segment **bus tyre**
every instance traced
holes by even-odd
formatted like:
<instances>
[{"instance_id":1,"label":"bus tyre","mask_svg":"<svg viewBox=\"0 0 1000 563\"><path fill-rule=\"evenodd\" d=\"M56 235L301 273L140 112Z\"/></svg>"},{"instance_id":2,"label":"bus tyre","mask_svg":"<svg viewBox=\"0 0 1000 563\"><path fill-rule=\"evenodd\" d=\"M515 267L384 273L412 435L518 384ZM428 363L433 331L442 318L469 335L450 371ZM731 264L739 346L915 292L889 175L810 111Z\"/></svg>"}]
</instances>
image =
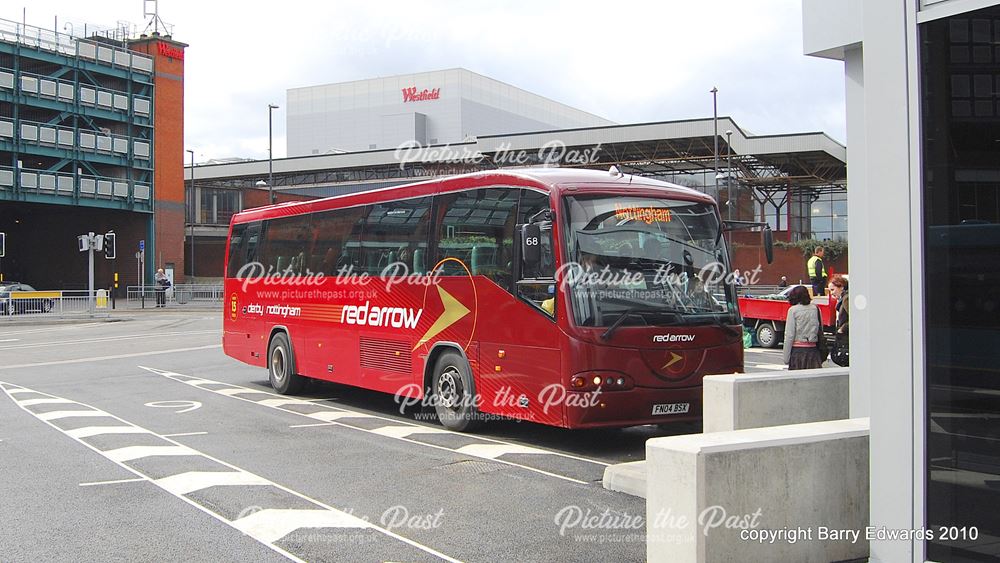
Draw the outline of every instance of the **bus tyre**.
<instances>
[{"instance_id":1,"label":"bus tyre","mask_svg":"<svg viewBox=\"0 0 1000 563\"><path fill-rule=\"evenodd\" d=\"M268 358L269 380L272 387L278 394L295 394L301 390L304 378L296 374L296 365L288 337L285 333L279 332L272 339L268 351Z\"/></svg>"},{"instance_id":2,"label":"bus tyre","mask_svg":"<svg viewBox=\"0 0 1000 563\"><path fill-rule=\"evenodd\" d=\"M454 351L446 351L439 356L435 365L431 390L434 408L441 424L449 430L460 432L470 431L481 425L482 421L476 403L475 387L468 362L462 355Z\"/></svg>"},{"instance_id":3,"label":"bus tyre","mask_svg":"<svg viewBox=\"0 0 1000 563\"><path fill-rule=\"evenodd\" d=\"M756 330L756 337L761 346L767 348L774 348L778 346L778 335L773 323L769 322L759 324Z\"/></svg>"}]
</instances>

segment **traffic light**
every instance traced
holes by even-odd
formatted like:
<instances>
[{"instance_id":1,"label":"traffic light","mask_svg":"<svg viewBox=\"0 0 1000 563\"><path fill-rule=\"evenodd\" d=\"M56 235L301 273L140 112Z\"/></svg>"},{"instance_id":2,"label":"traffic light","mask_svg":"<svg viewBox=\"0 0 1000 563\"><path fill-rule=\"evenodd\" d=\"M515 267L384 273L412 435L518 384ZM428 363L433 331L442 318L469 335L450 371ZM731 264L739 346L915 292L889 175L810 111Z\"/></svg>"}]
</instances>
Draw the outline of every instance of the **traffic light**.
<instances>
[{"instance_id":1,"label":"traffic light","mask_svg":"<svg viewBox=\"0 0 1000 563\"><path fill-rule=\"evenodd\" d=\"M114 232L109 232L104 235L104 250L106 259L116 259L116 236Z\"/></svg>"},{"instance_id":2,"label":"traffic light","mask_svg":"<svg viewBox=\"0 0 1000 563\"><path fill-rule=\"evenodd\" d=\"M5 255L5 243L6 235L4 232L0 232L0 258L4 257Z\"/></svg>"}]
</instances>

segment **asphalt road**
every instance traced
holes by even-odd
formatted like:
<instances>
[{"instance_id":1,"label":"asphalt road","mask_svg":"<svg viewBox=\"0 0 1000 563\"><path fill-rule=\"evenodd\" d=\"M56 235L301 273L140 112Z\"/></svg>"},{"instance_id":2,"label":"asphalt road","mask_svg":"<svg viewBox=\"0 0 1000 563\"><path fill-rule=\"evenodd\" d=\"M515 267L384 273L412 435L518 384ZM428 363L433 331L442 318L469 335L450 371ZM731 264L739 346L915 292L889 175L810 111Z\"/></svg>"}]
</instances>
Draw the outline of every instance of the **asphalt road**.
<instances>
[{"instance_id":1,"label":"asphalt road","mask_svg":"<svg viewBox=\"0 0 1000 563\"><path fill-rule=\"evenodd\" d=\"M0 327L0 561L130 560L279 561L291 558L312 561L642 561L645 557L643 499L604 490L599 483L607 464L642 459L648 437L699 431L691 424L618 430L570 431L516 422L493 423L477 435L456 434L417 419L420 411L401 413L391 396L330 384L314 383L296 398L271 394L266 372L227 358L218 343L222 320L215 312L151 311L124 315L125 321ZM780 351L749 350L748 371L780 370Z\"/></svg>"}]
</instances>

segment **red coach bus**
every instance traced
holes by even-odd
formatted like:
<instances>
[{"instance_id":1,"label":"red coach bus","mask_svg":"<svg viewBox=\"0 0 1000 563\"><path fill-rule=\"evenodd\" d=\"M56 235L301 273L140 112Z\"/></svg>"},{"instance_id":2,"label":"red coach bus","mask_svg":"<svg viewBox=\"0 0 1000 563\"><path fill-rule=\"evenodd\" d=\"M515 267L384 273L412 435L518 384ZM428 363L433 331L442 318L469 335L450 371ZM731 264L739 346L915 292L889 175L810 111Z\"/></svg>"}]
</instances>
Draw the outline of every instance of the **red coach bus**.
<instances>
[{"instance_id":1,"label":"red coach bus","mask_svg":"<svg viewBox=\"0 0 1000 563\"><path fill-rule=\"evenodd\" d=\"M468 431L486 418L500 416L571 428L616 427L700 419L703 375L743 371L741 326L719 211L711 197L687 188L612 171L534 169L477 173L343 196L252 209L234 216L230 227L225 286L224 351L247 364L269 368L271 386L279 393L295 394L308 377L395 394L398 400L430 404L446 428Z\"/></svg>"}]
</instances>

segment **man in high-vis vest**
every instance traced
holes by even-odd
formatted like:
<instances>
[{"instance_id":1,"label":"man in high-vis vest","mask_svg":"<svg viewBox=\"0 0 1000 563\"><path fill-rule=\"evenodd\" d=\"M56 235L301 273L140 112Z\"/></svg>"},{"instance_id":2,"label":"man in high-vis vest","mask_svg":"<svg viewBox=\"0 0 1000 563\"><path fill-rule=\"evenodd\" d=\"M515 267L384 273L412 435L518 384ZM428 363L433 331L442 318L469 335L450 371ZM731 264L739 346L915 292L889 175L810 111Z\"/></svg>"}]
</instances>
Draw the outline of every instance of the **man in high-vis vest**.
<instances>
[{"instance_id":1,"label":"man in high-vis vest","mask_svg":"<svg viewBox=\"0 0 1000 563\"><path fill-rule=\"evenodd\" d=\"M812 285L814 296L820 296L825 295L825 291L827 283L827 273L822 259L824 255L824 248L820 246L815 248L814 255L810 257L807 263L808 275Z\"/></svg>"}]
</instances>

